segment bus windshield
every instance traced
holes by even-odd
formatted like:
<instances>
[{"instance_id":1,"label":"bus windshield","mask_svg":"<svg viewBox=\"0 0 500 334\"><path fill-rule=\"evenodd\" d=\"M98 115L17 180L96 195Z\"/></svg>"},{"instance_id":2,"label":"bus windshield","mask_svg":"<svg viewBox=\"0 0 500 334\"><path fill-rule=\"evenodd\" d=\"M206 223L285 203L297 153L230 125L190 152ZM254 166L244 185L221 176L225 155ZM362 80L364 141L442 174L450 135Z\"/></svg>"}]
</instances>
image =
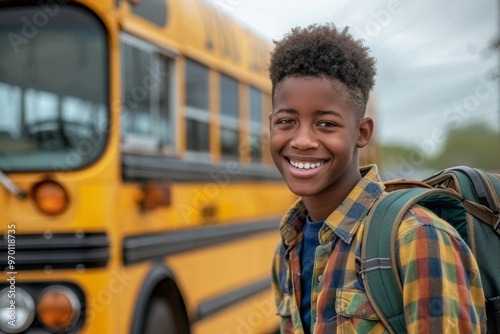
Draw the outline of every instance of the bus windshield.
<instances>
[{"instance_id":1,"label":"bus windshield","mask_svg":"<svg viewBox=\"0 0 500 334\"><path fill-rule=\"evenodd\" d=\"M6 36L0 40L0 170L7 172L36 171L54 171L78 169L93 162L103 151L107 141L109 125L108 50L106 32L102 23L92 14L81 7L53 5L8 7L0 12L0 36Z\"/></svg>"}]
</instances>

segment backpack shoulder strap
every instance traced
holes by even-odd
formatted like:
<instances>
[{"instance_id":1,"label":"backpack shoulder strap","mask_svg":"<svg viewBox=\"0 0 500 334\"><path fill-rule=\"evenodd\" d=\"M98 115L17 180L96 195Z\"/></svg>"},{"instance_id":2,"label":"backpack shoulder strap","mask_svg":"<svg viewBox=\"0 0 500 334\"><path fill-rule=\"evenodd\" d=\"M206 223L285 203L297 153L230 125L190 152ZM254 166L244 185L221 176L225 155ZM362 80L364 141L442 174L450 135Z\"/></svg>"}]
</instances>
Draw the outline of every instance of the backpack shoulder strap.
<instances>
[{"instance_id":1,"label":"backpack shoulder strap","mask_svg":"<svg viewBox=\"0 0 500 334\"><path fill-rule=\"evenodd\" d=\"M441 171L421 182L427 183L432 186L443 187L449 187L461 195L464 199L463 203L466 211L476 217L482 222L490 225L496 233L500 236L500 175L488 173L478 169L465 166L458 166L449 168ZM475 243L472 241L471 247L475 253Z\"/></svg>"},{"instance_id":2,"label":"backpack shoulder strap","mask_svg":"<svg viewBox=\"0 0 500 334\"><path fill-rule=\"evenodd\" d=\"M411 188L412 189L397 190L389 193L377 201L371 209L365 221L361 251L361 257L360 261L361 273L367 295L378 316L391 333L406 333L402 294L402 286L400 281L395 257L391 255L395 247L399 225L403 216L411 206L415 204L425 197L437 194L455 197L448 191L443 189Z\"/></svg>"},{"instance_id":3,"label":"backpack shoulder strap","mask_svg":"<svg viewBox=\"0 0 500 334\"><path fill-rule=\"evenodd\" d=\"M498 198L495 198L496 193L489 188L487 182L487 178L485 174L478 170L467 166L460 166L451 168L444 172L460 172L467 176L472 184L479 203L491 209L494 214L500 213L500 206L499 208Z\"/></svg>"}]
</instances>

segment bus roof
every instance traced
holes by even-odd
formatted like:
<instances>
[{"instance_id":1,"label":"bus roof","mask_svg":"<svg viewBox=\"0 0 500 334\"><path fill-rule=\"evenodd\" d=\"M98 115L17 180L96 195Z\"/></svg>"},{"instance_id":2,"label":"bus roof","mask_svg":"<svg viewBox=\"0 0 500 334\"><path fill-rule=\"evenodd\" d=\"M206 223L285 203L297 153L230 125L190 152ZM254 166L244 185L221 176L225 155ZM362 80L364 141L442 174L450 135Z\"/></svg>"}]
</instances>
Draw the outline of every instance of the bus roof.
<instances>
[{"instance_id":1,"label":"bus roof","mask_svg":"<svg viewBox=\"0 0 500 334\"><path fill-rule=\"evenodd\" d=\"M161 1L121 0L118 4L118 10L120 14L120 22L124 30L161 46L175 53L180 53L209 67L234 76L243 81L256 82L260 81L265 85L270 85L267 70L269 54L273 46L270 40L264 38L230 16L222 6L217 6L205 0L167 0Z\"/></svg>"}]
</instances>

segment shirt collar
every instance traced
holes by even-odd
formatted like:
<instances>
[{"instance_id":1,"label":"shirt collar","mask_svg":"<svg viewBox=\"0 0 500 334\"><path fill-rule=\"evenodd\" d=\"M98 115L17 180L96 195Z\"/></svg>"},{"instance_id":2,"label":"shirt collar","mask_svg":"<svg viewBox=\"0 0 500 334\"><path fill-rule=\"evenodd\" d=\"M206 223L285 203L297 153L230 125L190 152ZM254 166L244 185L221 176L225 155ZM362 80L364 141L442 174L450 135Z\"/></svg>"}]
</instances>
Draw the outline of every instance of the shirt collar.
<instances>
[{"instance_id":1,"label":"shirt collar","mask_svg":"<svg viewBox=\"0 0 500 334\"><path fill-rule=\"evenodd\" d=\"M345 242L350 244L354 235L359 227L362 218L363 218L379 196L383 193L384 187L378 173L376 165L362 167L360 170L362 178L340 205L325 221L328 226Z\"/></svg>"},{"instance_id":2,"label":"shirt collar","mask_svg":"<svg viewBox=\"0 0 500 334\"><path fill-rule=\"evenodd\" d=\"M361 221L378 197L383 193L384 187L378 173L377 165L370 165L360 168L362 178L337 209L328 216L319 234L320 243L325 243L333 239L334 235L338 236L345 242L349 244L358 228ZM302 231L307 212L301 199L298 199L285 215L282 220L280 226L280 230L284 245L291 246L297 242L297 238Z\"/></svg>"}]
</instances>

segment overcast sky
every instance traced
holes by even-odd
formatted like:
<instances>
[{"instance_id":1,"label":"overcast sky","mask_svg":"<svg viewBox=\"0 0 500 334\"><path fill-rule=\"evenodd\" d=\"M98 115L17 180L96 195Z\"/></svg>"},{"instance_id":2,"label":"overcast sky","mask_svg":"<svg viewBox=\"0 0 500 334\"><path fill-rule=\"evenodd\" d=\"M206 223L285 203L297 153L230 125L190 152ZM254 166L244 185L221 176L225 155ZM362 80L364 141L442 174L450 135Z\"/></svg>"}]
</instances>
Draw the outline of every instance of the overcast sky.
<instances>
[{"instance_id":1,"label":"overcast sky","mask_svg":"<svg viewBox=\"0 0 500 334\"><path fill-rule=\"evenodd\" d=\"M279 39L293 27L325 22L333 22L339 27L349 26L354 36L365 40L377 62L378 72L373 96L376 104L377 137L384 143L395 142L421 146L426 153L434 153L442 139L441 133L449 126L465 125L476 120L481 120L500 130L500 80L492 81L492 77L500 64L499 53L491 52L491 45L500 32L500 0L442 0L438 1L382 0L359 1L339 0L212 0L217 6L269 39Z\"/></svg>"}]
</instances>

